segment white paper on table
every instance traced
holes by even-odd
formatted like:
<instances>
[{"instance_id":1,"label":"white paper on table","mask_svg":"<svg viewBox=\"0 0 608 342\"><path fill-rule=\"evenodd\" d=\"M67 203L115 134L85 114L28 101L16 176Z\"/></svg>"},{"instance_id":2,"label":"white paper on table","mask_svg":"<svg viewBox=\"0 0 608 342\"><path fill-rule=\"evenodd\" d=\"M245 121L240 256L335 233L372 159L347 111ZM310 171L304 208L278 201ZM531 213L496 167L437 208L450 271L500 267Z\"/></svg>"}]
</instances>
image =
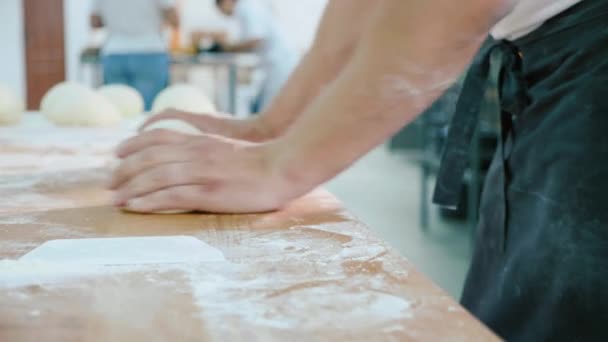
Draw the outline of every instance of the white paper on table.
<instances>
[{"instance_id":1,"label":"white paper on table","mask_svg":"<svg viewBox=\"0 0 608 342\"><path fill-rule=\"evenodd\" d=\"M53 240L48 241L21 257L19 261L39 261L61 263L71 263L91 265L131 265L154 264L167 264L226 261L225 257L221 251L194 237L182 236L165 236L161 237L141 237L107 238L77 239Z\"/></svg>"}]
</instances>

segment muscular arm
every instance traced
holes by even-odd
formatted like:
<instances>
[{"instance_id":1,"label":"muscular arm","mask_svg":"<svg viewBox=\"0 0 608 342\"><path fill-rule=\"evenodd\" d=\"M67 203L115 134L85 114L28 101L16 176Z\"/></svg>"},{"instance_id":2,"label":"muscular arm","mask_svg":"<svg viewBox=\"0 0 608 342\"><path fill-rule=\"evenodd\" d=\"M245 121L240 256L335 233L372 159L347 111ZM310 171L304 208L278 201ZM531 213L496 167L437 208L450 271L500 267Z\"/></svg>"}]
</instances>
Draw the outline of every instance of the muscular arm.
<instances>
[{"instance_id":1,"label":"muscular arm","mask_svg":"<svg viewBox=\"0 0 608 342\"><path fill-rule=\"evenodd\" d=\"M511 1L505 0L467 0L463 1L443 0L384 0L370 27L355 52L351 60L340 75L290 128L284 136L273 143L274 153L280 155L278 168L284 176L293 196L298 196L339 173L362 155L383 141L404 125L410 122L451 84L465 68L492 26L505 13Z\"/></svg>"},{"instance_id":2,"label":"muscular arm","mask_svg":"<svg viewBox=\"0 0 608 342\"><path fill-rule=\"evenodd\" d=\"M342 1L338 0L331 0L326 9L317 32L313 46L296 69L281 92L273 102L268 110L259 117L259 126L266 130L263 134L269 137L276 137L283 133L298 117L321 91L329 83L342 71L343 66L347 64L362 34L366 30L374 12L378 6L379 1L359 0Z\"/></svg>"}]
</instances>

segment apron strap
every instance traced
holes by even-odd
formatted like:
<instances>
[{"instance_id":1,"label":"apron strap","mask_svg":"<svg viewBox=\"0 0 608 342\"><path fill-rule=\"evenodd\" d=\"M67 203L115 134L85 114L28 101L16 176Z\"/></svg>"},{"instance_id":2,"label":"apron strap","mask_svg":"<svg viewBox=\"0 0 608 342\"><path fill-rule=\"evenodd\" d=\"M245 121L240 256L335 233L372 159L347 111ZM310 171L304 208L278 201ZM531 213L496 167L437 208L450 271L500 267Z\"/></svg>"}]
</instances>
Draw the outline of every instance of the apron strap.
<instances>
[{"instance_id":1,"label":"apron strap","mask_svg":"<svg viewBox=\"0 0 608 342\"><path fill-rule=\"evenodd\" d=\"M443 207L454 209L458 207L465 172L469 165L469 158L471 143L477 129L480 113L491 115L496 121L501 123L499 147L503 162L508 157L503 154L504 136L503 108L508 112L519 113L527 103L526 93L523 78L520 72L521 68L521 59L515 46L505 41L495 41L491 39L486 43L487 48L482 50L468 71L458 103L449 130L437 179L433 202Z\"/></svg>"}]
</instances>

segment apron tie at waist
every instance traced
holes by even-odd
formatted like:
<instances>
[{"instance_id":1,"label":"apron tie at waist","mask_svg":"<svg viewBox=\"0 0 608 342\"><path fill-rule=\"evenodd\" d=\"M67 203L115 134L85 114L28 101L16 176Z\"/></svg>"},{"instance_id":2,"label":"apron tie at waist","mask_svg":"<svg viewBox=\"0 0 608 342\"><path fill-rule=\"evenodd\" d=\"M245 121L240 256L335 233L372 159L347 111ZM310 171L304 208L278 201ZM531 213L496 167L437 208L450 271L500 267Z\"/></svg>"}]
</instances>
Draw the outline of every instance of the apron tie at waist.
<instances>
[{"instance_id":1,"label":"apron tie at waist","mask_svg":"<svg viewBox=\"0 0 608 342\"><path fill-rule=\"evenodd\" d=\"M507 127L503 113L508 113L515 117L528 104L525 83L521 70L522 55L514 45L506 41L495 41L490 38L472 64L465 79L462 91L451 122L443 154L433 198L433 202L443 207L454 209L458 207L465 172L469 164L471 143L476 131L481 113L488 115L491 120L500 123L499 151L504 162L508 156L503 153Z\"/></svg>"}]
</instances>

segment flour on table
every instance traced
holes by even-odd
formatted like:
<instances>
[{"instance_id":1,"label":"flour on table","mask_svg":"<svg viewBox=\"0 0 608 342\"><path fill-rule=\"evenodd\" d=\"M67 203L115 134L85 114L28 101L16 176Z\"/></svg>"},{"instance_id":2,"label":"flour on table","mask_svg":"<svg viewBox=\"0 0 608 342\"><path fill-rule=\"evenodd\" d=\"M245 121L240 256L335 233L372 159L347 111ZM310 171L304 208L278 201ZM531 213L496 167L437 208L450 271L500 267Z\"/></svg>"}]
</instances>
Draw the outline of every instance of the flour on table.
<instances>
[{"instance_id":1,"label":"flour on table","mask_svg":"<svg viewBox=\"0 0 608 342\"><path fill-rule=\"evenodd\" d=\"M102 273L103 269L87 266L85 267L81 265L53 263L49 262L37 261L0 260L0 288L13 288L25 286L37 285L56 284L73 279L96 275Z\"/></svg>"}]
</instances>

